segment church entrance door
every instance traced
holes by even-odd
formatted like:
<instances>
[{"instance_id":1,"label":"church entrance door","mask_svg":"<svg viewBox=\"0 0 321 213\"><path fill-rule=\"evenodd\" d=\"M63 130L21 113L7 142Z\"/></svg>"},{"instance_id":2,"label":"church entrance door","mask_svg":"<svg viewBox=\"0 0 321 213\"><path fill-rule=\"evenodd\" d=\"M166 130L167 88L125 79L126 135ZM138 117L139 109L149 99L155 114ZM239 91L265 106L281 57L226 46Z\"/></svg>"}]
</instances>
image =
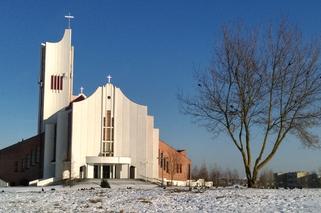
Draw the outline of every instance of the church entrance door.
<instances>
[{"instance_id":1,"label":"church entrance door","mask_svg":"<svg viewBox=\"0 0 321 213\"><path fill-rule=\"evenodd\" d=\"M107 178L107 179L111 178L111 174L112 170L111 172L111 166L107 165L104 165L103 168L103 178Z\"/></svg>"},{"instance_id":2,"label":"church entrance door","mask_svg":"<svg viewBox=\"0 0 321 213\"><path fill-rule=\"evenodd\" d=\"M135 179L135 167L134 166L130 166L130 179Z\"/></svg>"}]
</instances>

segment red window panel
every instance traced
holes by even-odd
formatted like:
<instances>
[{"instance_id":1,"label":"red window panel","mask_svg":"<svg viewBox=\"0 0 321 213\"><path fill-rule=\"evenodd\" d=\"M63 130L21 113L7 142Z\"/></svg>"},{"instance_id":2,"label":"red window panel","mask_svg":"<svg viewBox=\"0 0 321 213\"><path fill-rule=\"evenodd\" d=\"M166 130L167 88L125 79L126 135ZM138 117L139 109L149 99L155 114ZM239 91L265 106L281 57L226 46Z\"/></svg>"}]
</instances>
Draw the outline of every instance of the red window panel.
<instances>
[{"instance_id":1,"label":"red window panel","mask_svg":"<svg viewBox=\"0 0 321 213\"><path fill-rule=\"evenodd\" d=\"M51 75L51 88L53 91L54 83L54 77L55 76Z\"/></svg>"},{"instance_id":2,"label":"red window panel","mask_svg":"<svg viewBox=\"0 0 321 213\"><path fill-rule=\"evenodd\" d=\"M54 77L53 83L54 81L53 86L53 90L57 89L56 88L56 76L54 74L53 79Z\"/></svg>"},{"instance_id":3,"label":"red window panel","mask_svg":"<svg viewBox=\"0 0 321 213\"><path fill-rule=\"evenodd\" d=\"M63 90L63 76L53 75L51 75L51 84L50 88L53 90Z\"/></svg>"},{"instance_id":4,"label":"red window panel","mask_svg":"<svg viewBox=\"0 0 321 213\"><path fill-rule=\"evenodd\" d=\"M60 85L59 89L62 90L63 90L63 76L60 76Z\"/></svg>"},{"instance_id":5,"label":"red window panel","mask_svg":"<svg viewBox=\"0 0 321 213\"><path fill-rule=\"evenodd\" d=\"M59 76L56 75L57 82L56 86L56 90L59 90L60 80Z\"/></svg>"}]
</instances>

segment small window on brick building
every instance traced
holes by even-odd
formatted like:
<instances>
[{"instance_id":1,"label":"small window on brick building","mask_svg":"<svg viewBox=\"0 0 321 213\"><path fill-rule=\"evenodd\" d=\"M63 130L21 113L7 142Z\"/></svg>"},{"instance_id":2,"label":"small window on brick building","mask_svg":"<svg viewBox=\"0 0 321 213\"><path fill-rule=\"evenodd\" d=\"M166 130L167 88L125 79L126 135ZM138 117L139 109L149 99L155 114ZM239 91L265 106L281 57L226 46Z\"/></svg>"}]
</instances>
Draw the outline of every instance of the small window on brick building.
<instances>
[{"instance_id":1,"label":"small window on brick building","mask_svg":"<svg viewBox=\"0 0 321 213\"><path fill-rule=\"evenodd\" d=\"M26 158L27 160L27 168L29 169L31 166L31 156L29 153Z\"/></svg>"},{"instance_id":2,"label":"small window on brick building","mask_svg":"<svg viewBox=\"0 0 321 213\"><path fill-rule=\"evenodd\" d=\"M37 146L36 151L36 163L39 163L40 161L40 146Z\"/></svg>"},{"instance_id":3,"label":"small window on brick building","mask_svg":"<svg viewBox=\"0 0 321 213\"><path fill-rule=\"evenodd\" d=\"M24 171L25 167L25 163L24 165L25 162L23 158L21 161L21 171Z\"/></svg>"},{"instance_id":4,"label":"small window on brick building","mask_svg":"<svg viewBox=\"0 0 321 213\"><path fill-rule=\"evenodd\" d=\"M18 172L18 161L15 162L15 167L14 171L17 172Z\"/></svg>"},{"instance_id":5,"label":"small window on brick building","mask_svg":"<svg viewBox=\"0 0 321 213\"><path fill-rule=\"evenodd\" d=\"M164 158L163 160L163 169L165 172L166 168L166 162Z\"/></svg>"},{"instance_id":6,"label":"small window on brick building","mask_svg":"<svg viewBox=\"0 0 321 213\"><path fill-rule=\"evenodd\" d=\"M32 150L31 155L31 164L32 166L36 164L36 150Z\"/></svg>"},{"instance_id":7,"label":"small window on brick building","mask_svg":"<svg viewBox=\"0 0 321 213\"><path fill-rule=\"evenodd\" d=\"M160 156L160 167L163 168L163 153L161 153Z\"/></svg>"},{"instance_id":8,"label":"small window on brick building","mask_svg":"<svg viewBox=\"0 0 321 213\"><path fill-rule=\"evenodd\" d=\"M182 164L180 164L180 173L182 173Z\"/></svg>"},{"instance_id":9,"label":"small window on brick building","mask_svg":"<svg viewBox=\"0 0 321 213\"><path fill-rule=\"evenodd\" d=\"M166 161L166 172L169 173L169 163L170 162Z\"/></svg>"}]
</instances>

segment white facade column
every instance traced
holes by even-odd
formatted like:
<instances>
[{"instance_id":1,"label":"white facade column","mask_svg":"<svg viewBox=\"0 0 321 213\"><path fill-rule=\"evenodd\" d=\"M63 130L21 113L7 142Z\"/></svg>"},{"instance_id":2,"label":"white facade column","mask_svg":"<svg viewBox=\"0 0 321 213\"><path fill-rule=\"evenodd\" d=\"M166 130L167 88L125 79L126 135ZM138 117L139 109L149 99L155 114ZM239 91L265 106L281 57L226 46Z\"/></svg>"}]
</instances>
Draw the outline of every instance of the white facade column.
<instances>
[{"instance_id":1,"label":"white facade column","mask_svg":"<svg viewBox=\"0 0 321 213\"><path fill-rule=\"evenodd\" d=\"M92 165L87 164L87 177L85 178L94 178L94 166Z\"/></svg>"}]
</instances>

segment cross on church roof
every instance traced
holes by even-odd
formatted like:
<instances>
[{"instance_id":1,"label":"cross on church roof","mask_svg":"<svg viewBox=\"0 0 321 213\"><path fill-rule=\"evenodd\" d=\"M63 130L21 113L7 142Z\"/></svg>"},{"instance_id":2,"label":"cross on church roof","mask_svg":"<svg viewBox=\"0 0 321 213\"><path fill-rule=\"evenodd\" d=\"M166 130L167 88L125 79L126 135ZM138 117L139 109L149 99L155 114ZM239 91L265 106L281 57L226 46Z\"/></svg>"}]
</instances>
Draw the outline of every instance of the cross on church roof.
<instances>
[{"instance_id":1,"label":"cross on church roof","mask_svg":"<svg viewBox=\"0 0 321 213\"><path fill-rule=\"evenodd\" d=\"M81 85L80 89L80 93L83 94L83 91L84 89Z\"/></svg>"},{"instance_id":2,"label":"cross on church roof","mask_svg":"<svg viewBox=\"0 0 321 213\"><path fill-rule=\"evenodd\" d=\"M107 75L108 83L111 83L111 80L112 78L110 74L108 76Z\"/></svg>"},{"instance_id":3,"label":"cross on church roof","mask_svg":"<svg viewBox=\"0 0 321 213\"><path fill-rule=\"evenodd\" d=\"M67 20L68 18L68 29L72 28L71 27L71 19L74 19L74 16L71 15L69 11L69 14L64 16Z\"/></svg>"}]
</instances>

